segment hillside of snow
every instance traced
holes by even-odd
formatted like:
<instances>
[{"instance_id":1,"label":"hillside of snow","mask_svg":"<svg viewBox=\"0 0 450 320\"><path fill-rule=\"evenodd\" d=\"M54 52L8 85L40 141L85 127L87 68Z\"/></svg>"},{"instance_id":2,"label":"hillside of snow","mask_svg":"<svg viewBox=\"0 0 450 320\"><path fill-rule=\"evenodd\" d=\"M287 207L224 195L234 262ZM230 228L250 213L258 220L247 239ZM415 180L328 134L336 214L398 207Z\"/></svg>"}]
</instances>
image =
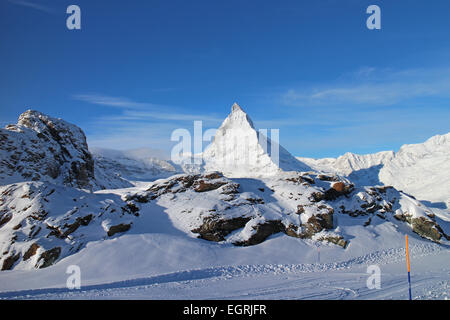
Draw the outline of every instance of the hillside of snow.
<instances>
[{"instance_id":1,"label":"hillside of snow","mask_svg":"<svg viewBox=\"0 0 450 320\"><path fill-rule=\"evenodd\" d=\"M314 169L320 171L342 175L347 177L359 185L374 185L379 184L390 185L434 206L442 208L450 208L450 133L443 135L436 135L423 143L406 145L402 146L398 152L388 151L373 154L361 155L347 153L337 158L312 159L298 157L298 159L306 163Z\"/></svg>"}]
</instances>

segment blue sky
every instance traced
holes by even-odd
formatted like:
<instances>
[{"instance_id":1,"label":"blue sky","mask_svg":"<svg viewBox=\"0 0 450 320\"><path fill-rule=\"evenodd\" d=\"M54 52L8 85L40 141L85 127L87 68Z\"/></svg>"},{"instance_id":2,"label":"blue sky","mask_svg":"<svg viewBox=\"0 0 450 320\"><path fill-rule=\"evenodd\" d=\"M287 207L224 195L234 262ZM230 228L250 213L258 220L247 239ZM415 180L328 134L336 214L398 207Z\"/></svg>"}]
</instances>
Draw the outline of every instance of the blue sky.
<instances>
[{"instance_id":1,"label":"blue sky","mask_svg":"<svg viewBox=\"0 0 450 320\"><path fill-rule=\"evenodd\" d=\"M280 143L294 155L312 157L337 156L346 152L368 153L399 148L402 144L421 142L434 135L450 132L450 1L401 0L241 1L176 1L36 0L0 0L0 124L15 123L19 114L29 108L75 123L86 132L90 146L123 149L143 147L171 150L170 133L177 128L193 129L193 120L203 120L206 128L218 127L229 112L233 102L238 102L249 114L259 128L280 128ZM80 5L82 14L82 30L71 31L66 28L66 7L72 4ZM381 7L381 30L367 30L365 10L372 3Z\"/></svg>"}]
</instances>

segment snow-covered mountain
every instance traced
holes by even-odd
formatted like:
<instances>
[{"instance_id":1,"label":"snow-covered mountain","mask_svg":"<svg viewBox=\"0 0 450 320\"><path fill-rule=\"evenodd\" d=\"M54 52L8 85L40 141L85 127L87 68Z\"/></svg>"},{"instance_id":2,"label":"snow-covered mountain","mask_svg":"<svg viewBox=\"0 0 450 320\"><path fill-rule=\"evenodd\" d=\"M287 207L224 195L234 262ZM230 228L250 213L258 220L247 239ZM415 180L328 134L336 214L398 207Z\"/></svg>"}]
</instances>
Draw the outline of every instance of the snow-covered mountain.
<instances>
[{"instance_id":1,"label":"snow-covered mountain","mask_svg":"<svg viewBox=\"0 0 450 320\"><path fill-rule=\"evenodd\" d=\"M124 188L134 186L135 182L144 181L152 181L161 178L170 176L178 172L176 168L168 161L161 159L162 153L147 149L140 149L123 151L98 148L91 148L90 150L93 156L95 164L95 176L99 184L106 189Z\"/></svg>"},{"instance_id":2,"label":"snow-covered mountain","mask_svg":"<svg viewBox=\"0 0 450 320\"><path fill-rule=\"evenodd\" d=\"M450 133L443 135L437 135L420 144L412 144L402 146L393 159L386 162L380 171L379 176L380 181L387 185L391 185L412 195L419 199L436 203L440 206L446 206L450 209Z\"/></svg>"},{"instance_id":3,"label":"snow-covered mountain","mask_svg":"<svg viewBox=\"0 0 450 320\"><path fill-rule=\"evenodd\" d=\"M301 239L305 249L317 243L333 245L337 249L360 254L363 247L377 247L377 237L398 238L405 233L414 234L437 243L449 243L449 217L443 213L434 211L422 203L391 187L355 185L351 180L332 174L319 173L302 164L280 146L280 166L276 166L269 153L260 144L260 139L249 118L241 108L234 104L231 112L218 131L212 145L207 148L203 172L178 174L165 178L131 187L119 185L120 189L99 190L93 193L83 187L88 185L99 189L107 176L114 177L107 183L130 182L117 174L133 177L137 167L139 177L148 169L150 178L154 178L154 164L170 173L170 167L164 162L151 161L148 168L126 155L109 152L107 160L101 158L86 180L73 174L82 159L91 159L82 131L74 126L36 112L25 112L19 120L19 124L2 131L2 151L6 156L1 168L6 178L15 178L13 172L19 170L13 164L20 166L22 162L10 162L17 159L30 162L20 179L12 181L5 180L0 188L0 265L2 270L16 270L48 267L73 255L82 255L91 243L109 243L108 239L120 238L125 234L141 236L148 234L165 234L165 241L176 246L182 241L209 241L225 248L230 245L241 247L254 246L279 236L283 238L281 245L288 238ZM232 145L238 148L249 147L257 156L242 169L235 164L243 157L229 157L221 149L236 154L227 144L228 139L234 140ZM36 161L33 156L37 151L35 145L57 157L61 151L61 161L53 162L44 155ZM49 161L58 175L47 177L45 168ZM94 259L91 264L105 263ZM98 175L96 168L103 171Z\"/></svg>"},{"instance_id":4,"label":"snow-covered mountain","mask_svg":"<svg viewBox=\"0 0 450 320\"><path fill-rule=\"evenodd\" d=\"M216 170L221 172L230 177L253 177L270 176L275 175L283 171L309 171L309 167L291 155L287 150L280 146L274 141L255 129L252 120L236 102L233 104L231 112L218 129L212 142L203 153L204 169L207 171Z\"/></svg>"},{"instance_id":5,"label":"snow-covered mountain","mask_svg":"<svg viewBox=\"0 0 450 320\"><path fill-rule=\"evenodd\" d=\"M423 143L406 145L402 146L398 152L388 151L373 154L361 155L347 153L337 158L312 159L308 158L298 158L316 170L345 176L360 185L374 185L381 184L393 186L397 189L412 195L418 199L434 203L441 207L450 206L450 133L443 135L436 135Z\"/></svg>"}]
</instances>

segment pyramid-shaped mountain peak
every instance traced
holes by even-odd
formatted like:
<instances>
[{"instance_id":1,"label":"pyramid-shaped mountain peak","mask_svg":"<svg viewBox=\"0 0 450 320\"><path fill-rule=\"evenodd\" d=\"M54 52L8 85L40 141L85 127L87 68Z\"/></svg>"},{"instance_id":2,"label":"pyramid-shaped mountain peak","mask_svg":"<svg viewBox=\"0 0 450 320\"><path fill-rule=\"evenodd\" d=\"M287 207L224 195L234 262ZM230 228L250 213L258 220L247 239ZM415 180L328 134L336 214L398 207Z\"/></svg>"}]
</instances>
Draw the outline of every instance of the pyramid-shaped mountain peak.
<instances>
[{"instance_id":1,"label":"pyramid-shaped mountain peak","mask_svg":"<svg viewBox=\"0 0 450 320\"><path fill-rule=\"evenodd\" d=\"M219 129L220 130L225 130L229 128L234 128L249 129L254 130L254 126L252 121L246 112L236 103L234 103L231 108L231 112L228 116L224 121Z\"/></svg>"},{"instance_id":2,"label":"pyramid-shaped mountain peak","mask_svg":"<svg viewBox=\"0 0 450 320\"><path fill-rule=\"evenodd\" d=\"M203 154L203 158L206 170L220 171L230 177L246 177L272 175L282 171L308 171L310 168L299 161L275 141L273 141L255 129L252 121L250 118L237 103L233 103L231 112L217 131L212 143L208 146Z\"/></svg>"},{"instance_id":3,"label":"pyramid-shaped mountain peak","mask_svg":"<svg viewBox=\"0 0 450 320\"><path fill-rule=\"evenodd\" d=\"M232 106L232 112L237 112L239 111L244 112L244 110L240 107L238 103L235 102Z\"/></svg>"}]
</instances>

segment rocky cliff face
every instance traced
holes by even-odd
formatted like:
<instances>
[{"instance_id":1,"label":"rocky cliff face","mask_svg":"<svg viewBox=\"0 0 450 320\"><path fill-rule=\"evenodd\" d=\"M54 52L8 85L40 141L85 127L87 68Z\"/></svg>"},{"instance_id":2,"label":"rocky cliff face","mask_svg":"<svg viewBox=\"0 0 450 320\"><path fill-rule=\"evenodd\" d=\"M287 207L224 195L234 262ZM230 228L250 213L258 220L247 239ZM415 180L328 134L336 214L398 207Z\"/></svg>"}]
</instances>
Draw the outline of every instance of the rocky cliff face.
<instances>
[{"instance_id":1,"label":"rocky cliff face","mask_svg":"<svg viewBox=\"0 0 450 320\"><path fill-rule=\"evenodd\" d=\"M0 130L0 153L1 157L0 168L0 184L6 184L24 181L48 181L73 187L91 189L95 186L94 162L87 145L85 135L81 129L60 119L52 118L37 111L29 110L20 115L17 125L9 125Z\"/></svg>"}]
</instances>

